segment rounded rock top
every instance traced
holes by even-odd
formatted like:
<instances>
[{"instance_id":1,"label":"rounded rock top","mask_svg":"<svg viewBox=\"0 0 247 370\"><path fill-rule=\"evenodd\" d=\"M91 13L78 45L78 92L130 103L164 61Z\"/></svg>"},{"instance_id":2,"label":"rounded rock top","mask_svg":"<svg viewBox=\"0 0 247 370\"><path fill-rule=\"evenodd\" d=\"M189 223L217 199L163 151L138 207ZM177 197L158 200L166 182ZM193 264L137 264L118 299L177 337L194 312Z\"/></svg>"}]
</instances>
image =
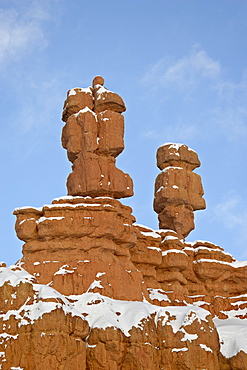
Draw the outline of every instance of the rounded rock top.
<instances>
[{"instance_id":1,"label":"rounded rock top","mask_svg":"<svg viewBox=\"0 0 247 370\"><path fill-rule=\"evenodd\" d=\"M166 143L158 148L157 153L157 166L162 170L168 166L175 166L179 164L182 167L188 167L188 169L192 170L200 166L200 162L197 153L186 145L185 144L171 143ZM181 164L184 163L184 165Z\"/></svg>"},{"instance_id":2,"label":"rounded rock top","mask_svg":"<svg viewBox=\"0 0 247 370\"><path fill-rule=\"evenodd\" d=\"M104 85L104 81L103 77L99 76L95 76L92 82L92 86L95 87L97 85Z\"/></svg>"}]
</instances>

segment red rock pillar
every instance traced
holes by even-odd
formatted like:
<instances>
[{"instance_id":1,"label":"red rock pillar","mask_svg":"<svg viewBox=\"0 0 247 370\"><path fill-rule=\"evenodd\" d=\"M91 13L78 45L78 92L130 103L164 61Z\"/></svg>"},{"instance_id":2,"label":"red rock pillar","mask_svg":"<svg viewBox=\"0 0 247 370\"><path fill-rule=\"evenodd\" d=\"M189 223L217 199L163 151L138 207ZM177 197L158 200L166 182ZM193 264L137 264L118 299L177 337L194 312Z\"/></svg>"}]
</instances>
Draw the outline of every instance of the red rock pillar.
<instances>
[{"instance_id":1,"label":"red rock pillar","mask_svg":"<svg viewBox=\"0 0 247 370\"><path fill-rule=\"evenodd\" d=\"M204 193L200 176L192 171L196 168L200 166L200 162L197 153L183 144L174 144L168 143L158 148L157 155L157 166L163 171L156 177L155 187L154 210L158 213L159 225L160 229L172 229L178 233L179 238L185 238L194 228L194 216L193 211L207 208L206 207L205 201L202 197Z\"/></svg>"},{"instance_id":2,"label":"red rock pillar","mask_svg":"<svg viewBox=\"0 0 247 370\"><path fill-rule=\"evenodd\" d=\"M132 180L129 175L124 173L115 166L116 158L124 149L124 118L122 114L126 109L125 105L122 99L118 94L114 93L103 87L104 81L102 77L98 76L93 79L92 87L84 88L75 88L68 91L65 103L62 118L66 123L63 129L62 138L62 146L67 149L68 159L73 163L72 172L69 176L67 181L68 195L77 196L109 196L113 198L119 198L128 197L133 195L133 185Z\"/></svg>"},{"instance_id":3,"label":"red rock pillar","mask_svg":"<svg viewBox=\"0 0 247 370\"><path fill-rule=\"evenodd\" d=\"M135 221L131 208L123 205L116 198L131 196L134 192L131 177L115 167L115 158L124 150L124 118L121 113L125 110L124 102L119 96L103 87L104 79L98 75L93 81L93 86L85 89L77 88L69 90L64 106L63 119L66 123L63 129L62 138L63 147L67 149L68 158L73 163L72 172L67 179L68 196L54 199L52 204L39 208L26 207L15 210L14 214L17 216L16 227L17 236L25 242L23 249L22 267L34 275L39 283L48 284L63 294L70 295L91 292L99 292L104 295L117 299L132 300L142 300L147 295L143 281L143 275L134 265L130 258L130 249L135 246L137 238L135 229L132 225Z\"/></svg>"}]
</instances>

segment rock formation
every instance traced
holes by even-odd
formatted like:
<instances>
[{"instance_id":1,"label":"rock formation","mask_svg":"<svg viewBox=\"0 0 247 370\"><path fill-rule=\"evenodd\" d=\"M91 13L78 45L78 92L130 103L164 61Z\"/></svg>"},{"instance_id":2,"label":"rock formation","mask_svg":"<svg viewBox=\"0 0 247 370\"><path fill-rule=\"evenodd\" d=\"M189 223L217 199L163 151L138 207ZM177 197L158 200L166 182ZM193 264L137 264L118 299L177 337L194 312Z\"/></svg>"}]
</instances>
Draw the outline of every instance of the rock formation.
<instances>
[{"instance_id":1,"label":"rock formation","mask_svg":"<svg viewBox=\"0 0 247 370\"><path fill-rule=\"evenodd\" d=\"M68 194L74 196L109 196L115 198L119 198L128 197L133 195L133 186L131 178L115 167L115 158L123 151L124 147L123 134L124 136L124 117L120 114L126 110L124 102L119 95L110 91L103 87L104 81L102 77L96 76L92 82L93 87L89 87L85 89L77 88L69 90L65 101L62 119L66 122L62 135L62 145L67 150L68 158L73 164L72 168L73 170L67 180Z\"/></svg>"},{"instance_id":2,"label":"rock formation","mask_svg":"<svg viewBox=\"0 0 247 370\"><path fill-rule=\"evenodd\" d=\"M175 230L178 234L179 238L185 238L194 228L194 218L193 211L206 208L205 201L202 197L204 193L199 175L193 172L195 168L200 166L200 162L197 155L194 151L183 144L165 144L157 150L157 166L163 171L156 177L155 188L154 210L158 213L159 225L160 229L170 229Z\"/></svg>"},{"instance_id":3,"label":"rock formation","mask_svg":"<svg viewBox=\"0 0 247 370\"><path fill-rule=\"evenodd\" d=\"M185 238L194 227L193 211L205 208L200 177L192 171L200 165L197 154L185 145L177 144L166 144L159 148L157 154L157 165L162 171L156 179L154 206L159 218L160 229L155 231L147 227L136 223L131 208L123 205L117 198L129 196L133 193L132 179L115 167L115 159L123 149L123 117L121 113L126 109L123 101L119 96L103 87L104 80L98 75L93 81L92 87L86 89L76 88L69 91L64 106L63 119L66 123L63 129L62 142L72 163L72 171L67 180L68 195L54 200L41 208L27 207L15 209L17 236L24 241L22 259L12 266L0 265L0 369L41 370L46 368L63 370L128 369L247 370L247 262L238 262L220 247L206 241L186 242Z\"/></svg>"}]
</instances>

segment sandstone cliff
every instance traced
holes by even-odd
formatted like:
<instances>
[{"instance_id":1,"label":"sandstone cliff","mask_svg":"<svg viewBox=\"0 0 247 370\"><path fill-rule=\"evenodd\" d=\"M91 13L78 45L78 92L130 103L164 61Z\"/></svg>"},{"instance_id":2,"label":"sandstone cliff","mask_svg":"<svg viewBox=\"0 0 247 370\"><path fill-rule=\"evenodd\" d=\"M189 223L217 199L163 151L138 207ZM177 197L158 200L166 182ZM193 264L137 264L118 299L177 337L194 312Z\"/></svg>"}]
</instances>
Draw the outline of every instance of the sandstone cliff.
<instances>
[{"instance_id":1,"label":"sandstone cliff","mask_svg":"<svg viewBox=\"0 0 247 370\"><path fill-rule=\"evenodd\" d=\"M62 143L72 164L72 172L67 179L68 195L54 200L41 208L25 207L15 209L17 236L24 241L22 259L9 268L2 262L0 269L0 369L47 369L146 369L243 370L247 368L247 262L238 262L220 247L206 241L186 242L185 238L194 227L193 211L205 208L201 179L194 171L200 164L197 154L184 144L166 143L157 150L157 164L161 171L155 182L154 210L158 213L160 229L154 230L136 223L131 208L124 205L117 199L133 195L133 185L130 176L117 169L115 159L124 150L124 118L122 114L126 108L121 97L105 88L103 79L98 75L88 89L76 88L69 91L64 105L63 116L65 123L62 134Z\"/></svg>"}]
</instances>

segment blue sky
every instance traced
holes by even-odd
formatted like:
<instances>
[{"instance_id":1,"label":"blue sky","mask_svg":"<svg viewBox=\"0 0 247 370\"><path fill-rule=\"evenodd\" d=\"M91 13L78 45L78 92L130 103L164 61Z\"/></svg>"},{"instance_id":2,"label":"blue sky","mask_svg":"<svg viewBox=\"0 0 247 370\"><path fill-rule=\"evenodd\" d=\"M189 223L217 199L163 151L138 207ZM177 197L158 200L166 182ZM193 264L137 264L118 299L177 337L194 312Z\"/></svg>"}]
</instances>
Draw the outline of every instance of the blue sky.
<instances>
[{"instance_id":1,"label":"blue sky","mask_svg":"<svg viewBox=\"0 0 247 370\"><path fill-rule=\"evenodd\" d=\"M197 152L202 164L196 172L201 175L207 204L207 210L196 212L196 229L187 237L187 241L208 240L219 245L240 260L247 260L247 211L246 162L247 154L247 2L243 0L116 0L97 1L72 0L12 1L0 0L0 45L1 133L0 158L1 162L0 199L0 259L10 265L20 258L22 242L15 235L13 209L22 206L40 206L51 202L55 197L66 195L66 179L70 171L70 164L60 143L61 130L63 125L60 117L67 90L74 87L88 87L95 75L102 75L105 80L105 86L121 95L127 106L125 117L125 151L117 158L117 166L132 176L135 187L135 196L121 201L131 206L138 223L157 229L157 216L152 209L154 181L159 171L156 165L155 157L157 148L165 142L185 143Z\"/></svg>"}]
</instances>

